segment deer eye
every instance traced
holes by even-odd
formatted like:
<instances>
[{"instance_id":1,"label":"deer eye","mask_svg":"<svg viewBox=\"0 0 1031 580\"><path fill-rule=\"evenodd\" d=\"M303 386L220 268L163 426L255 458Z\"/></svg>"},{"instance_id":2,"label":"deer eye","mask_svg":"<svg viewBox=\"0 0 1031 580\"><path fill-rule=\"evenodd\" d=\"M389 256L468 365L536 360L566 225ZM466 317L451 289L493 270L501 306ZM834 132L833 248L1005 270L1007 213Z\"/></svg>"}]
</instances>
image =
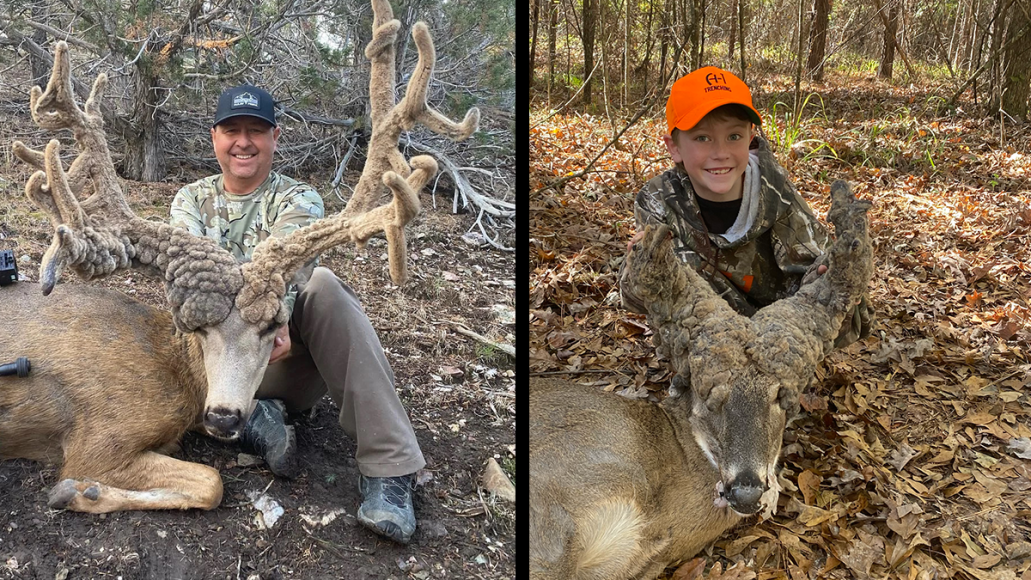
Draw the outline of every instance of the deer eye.
<instances>
[{"instance_id":1,"label":"deer eye","mask_svg":"<svg viewBox=\"0 0 1031 580\"><path fill-rule=\"evenodd\" d=\"M260 336L265 337L271 334L276 332L279 326L279 325L272 321L265 329L261 331Z\"/></svg>"}]
</instances>

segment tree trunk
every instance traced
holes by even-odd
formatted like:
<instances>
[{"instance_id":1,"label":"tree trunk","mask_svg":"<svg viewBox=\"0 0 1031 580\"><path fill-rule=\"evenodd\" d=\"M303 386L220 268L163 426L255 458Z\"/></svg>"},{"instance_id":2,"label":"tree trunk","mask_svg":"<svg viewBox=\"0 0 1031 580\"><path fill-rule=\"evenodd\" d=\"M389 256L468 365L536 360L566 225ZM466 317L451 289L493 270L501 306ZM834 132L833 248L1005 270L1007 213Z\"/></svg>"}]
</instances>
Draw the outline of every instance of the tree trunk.
<instances>
[{"instance_id":1,"label":"tree trunk","mask_svg":"<svg viewBox=\"0 0 1031 580\"><path fill-rule=\"evenodd\" d=\"M37 85L41 87L45 86L50 74L51 64L43 59L33 52L28 51L30 65L32 77L30 85ZM46 12L41 4L33 4L32 11L32 16L36 22L46 22L45 18ZM43 30L35 29L31 38L37 45L42 47L47 45L47 35Z\"/></svg>"},{"instance_id":2,"label":"tree trunk","mask_svg":"<svg viewBox=\"0 0 1031 580\"><path fill-rule=\"evenodd\" d=\"M1011 116L1022 121L1028 120L1028 100L1031 89L1031 59L1028 55L1028 47L1031 42L1031 19L1028 14L1030 7L1017 5L1013 11L1009 24L1008 43L1005 53L1006 73L1004 79L1004 88L1002 98L1002 109Z\"/></svg>"},{"instance_id":3,"label":"tree trunk","mask_svg":"<svg viewBox=\"0 0 1031 580\"><path fill-rule=\"evenodd\" d=\"M696 69L701 67L703 65L705 58L704 54L706 37L706 22L707 0L700 0L700 22L698 27L699 31L698 38L698 60L695 65Z\"/></svg>"},{"instance_id":4,"label":"tree trunk","mask_svg":"<svg viewBox=\"0 0 1031 580\"><path fill-rule=\"evenodd\" d=\"M730 9L730 20L731 26L728 44L728 61L732 61L734 58L735 47L737 34L737 20L735 17L736 10L735 9L735 4L740 4L741 0L731 0Z\"/></svg>"},{"instance_id":5,"label":"tree trunk","mask_svg":"<svg viewBox=\"0 0 1031 580\"><path fill-rule=\"evenodd\" d=\"M796 25L797 38L796 63L794 79L794 95L793 118L797 120L801 113L801 82L803 62L804 14L804 0L798 0L797 20Z\"/></svg>"},{"instance_id":6,"label":"tree trunk","mask_svg":"<svg viewBox=\"0 0 1031 580\"><path fill-rule=\"evenodd\" d=\"M992 62L989 77L990 84L989 89L989 110L995 111L1001 106L1000 95L1002 84L1002 52L1001 48L1003 44L1007 18L1012 0L998 0L995 9L995 13L992 24L991 40L989 58Z\"/></svg>"},{"instance_id":7,"label":"tree trunk","mask_svg":"<svg viewBox=\"0 0 1031 580\"><path fill-rule=\"evenodd\" d=\"M700 0L685 0L685 4L689 7L688 17L685 23L687 30L687 36L690 40L690 44L691 48L689 68L694 69L700 67L699 63L701 59L699 53L699 43L698 36L700 32L700 15L699 4Z\"/></svg>"},{"instance_id":8,"label":"tree trunk","mask_svg":"<svg viewBox=\"0 0 1031 580\"><path fill-rule=\"evenodd\" d=\"M642 62L638 69L642 72L641 76L642 82L642 94L648 95L648 86L649 72L651 57L651 52L655 45L655 36L652 32L652 28L655 0L649 3L648 13L645 30L646 37L648 38Z\"/></svg>"},{"instance_id":9,"label":"tree trunk","mask_svg":"<svg viewBox=\"0 0 1031 580\"><path fill-rule=\"evenodd\" d=\"M598 0L583 0L582 39L584 54L584 74L583 103L589 106L592 102L592 74L594 67L594 54L593 56L596 24L596 19L594 13L594 5Z\"/></svg>"},{"instance_id":10,"label":"tree trunk","mask_svg":"<svg viewBox=\"0 0 1031 580\"><path fill-rule=\"evenodd\" d=\"M548 103L550 109L553 101L553 94L555 71L557 24L557 8L558 0L547 0L549 7L549 25L548 68L548 81L547 85Z\"/></svg>"},{"instance_id":11,"label":"tree trunk","mask_svg":"<svg viewBox=\"0 0 1031 580\"><path fill-rule=\"evenodd\" d=\"M666 78L666 62L669 46L670 28L676 20L676 3L666 0L664 3L664 8L663 13L669 15L669 20L665 20L662 24L660 30L660 73L659 77L660 81Z\"/></svg>"},{"instance_id":12,"label":"tree trunk","mask_svg":"<svg viewBox=\"0 0 1031 580\"><path fill-rule=\"evenodd\" d=\"M126 148L123 171L127 179L149 182L162 180L165 176L164 152L160 140L160 125L157 118L157 102L155 90L156 79L145 56L134 65L131 81L134 93L133 111L130 123L130 130L125 132Z\"/></svg>"},{"instance_id":13,"label":"tree trunk","mask_svg":"<svg viewBox=\"0 0 1031 580\"><path fill-rule=\"evenodd\" d=\"M882 56L877 76L891 80L893 71L893 63L895 55L896 39L898 20L898 6L894 1L890 6L885 29Z\"/></svg>"},{"instance_id":14,"label":"tree trunk","mask_svg":"<svg viewBox=\"0 0 1031 580\"><path fill-rule=\"evenodd\" d=\"M530 71L528 87L528 93L532 94L535 76L535 63L536 47L538 35L538 30L540 7L541 0L533 0L533 10L532 23L533 29L530 49L529 62L529 71Z\"/></svg>"},{"instance_id":15,"label":"tree trunk","mask_svg":"<svg viewBox=\"0 0 1031 580\"><path fill-rule=\"evenodd\" d=\"M823 80L828 25L831 6L831 0L815 0L814 5L815 15L810 37L810 50L807 65L807 73L810 80L819 81Z\"/></svg>"},{"instance_id":16,"label":"tree trunk","mask_svg":"<svg viewBox=\"0 0 1031 580\"><path fill-rule=\"evenodd\" d=\"M625 108L630 101L630 4L630 0L623 0L626 11L626 20L623 26L623 105Z\"/></svg>"},{"instance_id":17,"label":"tree trunk","mask_svg":"<svg viewBox=\"0 0 1031 580\"><path fill-rule=\"evenodd\" d=\"M738 21L739 39L740 77L743 82L747 82L746 75L747 66L745 52L745 33L746 29L745 22L745 4L746 0L739 0L738 5Z\"/></svg>"}]
</instances>

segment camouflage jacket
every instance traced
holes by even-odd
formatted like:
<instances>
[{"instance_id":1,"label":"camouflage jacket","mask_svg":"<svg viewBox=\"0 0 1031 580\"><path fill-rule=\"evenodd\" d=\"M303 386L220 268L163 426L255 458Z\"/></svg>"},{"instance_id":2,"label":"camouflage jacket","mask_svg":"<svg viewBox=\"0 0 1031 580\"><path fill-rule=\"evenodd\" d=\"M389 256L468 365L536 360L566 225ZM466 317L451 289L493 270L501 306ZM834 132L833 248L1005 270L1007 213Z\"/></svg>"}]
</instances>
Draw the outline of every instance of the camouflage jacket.
<instances>
[{"instance_id":1,"label":"camouflage jacket","mask_svg":"<svg viewBox=\"0 0 1031 580\"><path fill-rule=\"evenodd\" d=\"M734 309L745 316L751 316L760 308L797 292L809 272L825 261L824 254L830 243L828 232L798 193L762 138L757 136L759 147L751 152L758 160L759 184L749 192L746 186L741 212L748 212L730 230L737 230L737 236L709 233L702 216L688 175L676 167L651 179L637 195L635 209L638 232L648 224L666 223L674 232L674 248L681 260L699 272ZM872 315L865 297L851 317L847 317L835 346L842 347L868 334ZM639 313L645 313L644 305L620 287L624 307Z\"/></svg>"},{"instance_id":2,"label":"camouflage jacket","mask_svg":"<svg viewBox=\"0 0 1031 580\"><path fill-rule=\"evenodd\" d=\"M246 195L234 195L224 191L221 174L208 177L182 187L176 194L171 206L171 225L183 228L198 236L205 236L215 240L241 262L248 260L258 243L270 236L284 236L324 216L324 205L321 197L311 186L279 174L273 171L255 191ZM285 297L285 301L291 312L297 293L296 287L292 286ZM302 275L310 275L316 260L302 269Z\"/></svg>"}]
</instances>

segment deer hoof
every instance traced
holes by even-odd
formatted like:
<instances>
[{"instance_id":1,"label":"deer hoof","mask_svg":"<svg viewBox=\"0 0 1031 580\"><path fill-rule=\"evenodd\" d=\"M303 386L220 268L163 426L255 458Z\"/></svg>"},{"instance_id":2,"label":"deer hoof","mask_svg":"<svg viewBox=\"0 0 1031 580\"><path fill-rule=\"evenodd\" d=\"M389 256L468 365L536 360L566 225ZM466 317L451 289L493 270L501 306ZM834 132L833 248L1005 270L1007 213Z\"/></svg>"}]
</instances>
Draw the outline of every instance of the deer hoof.
<instances>
[{"instance_id":1,"label":"deer hoof","mask_svg":"<svg viewBox=\"0 0 1031 580\"><path fill-rule=\"evenodd\" d=\"M100 489L95 485L91 485L81 493L84 497L92 501L96 501L99 497L100 493Z\"/></svg>"},{"instance_id":2,"label":"deer hoof","mask_svg":"<svg viewBox=\"0 0 1031 580\"><path fill-rule=\"evenodd\" d=\"M54 486L49 493L48 502L48 506L53 509L66 509L70 502L75 498L78 493L73 479L64 479Z\"/></svg>"}]
</instances>

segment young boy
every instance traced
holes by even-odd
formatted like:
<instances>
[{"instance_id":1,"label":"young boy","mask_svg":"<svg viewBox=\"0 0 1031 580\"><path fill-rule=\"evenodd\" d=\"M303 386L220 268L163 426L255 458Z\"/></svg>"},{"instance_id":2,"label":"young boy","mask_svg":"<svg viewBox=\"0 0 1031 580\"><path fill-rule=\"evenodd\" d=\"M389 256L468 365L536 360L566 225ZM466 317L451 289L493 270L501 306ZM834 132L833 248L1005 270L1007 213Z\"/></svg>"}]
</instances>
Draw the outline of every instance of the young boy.
<instances>
[{"instance_id":1,"label":"young boy","mask_svg":"<svg viewBox=\"0 0 1031 580\"><path fill-rule=\"evenodd\" d=\"M662 138L676 166L650 180L637 195L635 209L638 233L627 247L636 242L647 224L667 224L674 232L674 249L683 262L696 270L737 312L750 317L760 308L796 292L804 280L808 282L826 270L824 254L830 243L828 234L789 180L786 172L777 162L764 139L754 131L762 119L753 106L751 94L745 83L728 71L705 66L674 82L666 109L668 133ZM869 334L872 314L865 296L851 316L846 318L834 346L839 349ZM645 313L644 305L620 286L623 305L634 312Z\"/></svg>"}]
</instances>

